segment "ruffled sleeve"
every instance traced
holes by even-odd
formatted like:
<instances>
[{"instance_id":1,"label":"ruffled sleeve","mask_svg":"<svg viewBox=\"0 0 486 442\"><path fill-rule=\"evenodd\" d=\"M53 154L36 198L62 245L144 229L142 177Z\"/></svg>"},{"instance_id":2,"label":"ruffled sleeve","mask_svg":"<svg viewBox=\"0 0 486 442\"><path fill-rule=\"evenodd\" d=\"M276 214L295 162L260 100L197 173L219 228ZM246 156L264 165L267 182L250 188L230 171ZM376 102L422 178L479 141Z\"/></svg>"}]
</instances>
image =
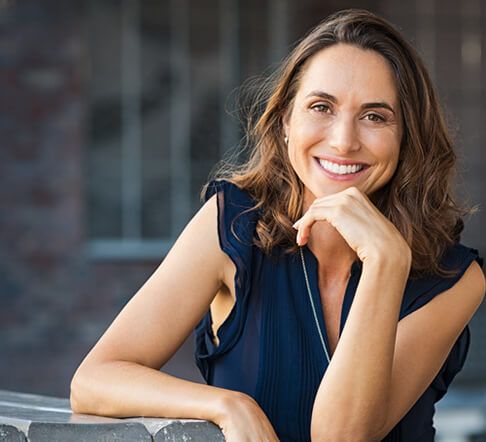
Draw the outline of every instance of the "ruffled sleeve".
<instances>
[{"instance_id":1,"label":"ruffled sleeve","mask_svg":"<svg viewBox=\"0 0 486 442\"><path fill-rule=\"evenodd\" d=\"M232 183L225 181L213 181L208 184L205 196L206 201L216 193L218 213L218 234L220 246L223 252L227 254L236 266L235 283L236 302L228 317L219 328L217 334L220 345L216 346L212 329L212 320L209 310L195 329L196 339L196 362L207 382L210 375L208 360L223 354L233 347L241 334L245 321L251 282L250 270L254 248L253 243L258 212L253 208L255 204L249 195Z\"/></svg>"},{"instance_id":2,"label":"ruffled sleeve","mask_svg":"<svg viewBox=\"0 0 486 442\"><path fill-rule=\"evenodd\" d=\"M457 242L453 247L449 248L444 255L442 260L442 264L444 268L455 271L454 275L448 278L436 276L419 279L409 280L405 291L400 314L400 319L412 313L426 304L436 296L452 287L463 275L473 261L477 261L482 266L484 261L479 256L477 250L466 247ZM470 340L470 333L469 328L467 325L454 345L445 362L431 385L436 390L436 401L440 399L446 393L449 386L456 375L463 367L468 351Z\"/></svg>"}]
</instances>

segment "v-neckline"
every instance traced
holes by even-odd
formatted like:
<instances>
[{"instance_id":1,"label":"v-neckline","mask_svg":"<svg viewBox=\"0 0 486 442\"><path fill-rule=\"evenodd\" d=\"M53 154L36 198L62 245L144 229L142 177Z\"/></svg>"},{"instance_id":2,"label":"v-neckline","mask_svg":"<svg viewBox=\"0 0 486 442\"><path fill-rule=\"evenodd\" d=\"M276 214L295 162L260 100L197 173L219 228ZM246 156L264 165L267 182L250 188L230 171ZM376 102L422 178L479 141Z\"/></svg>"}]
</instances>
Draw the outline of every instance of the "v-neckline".
<instances>
[{"instance_id":1,"label":"v-neckline","mask_svg":"<svg viewBox=\"0 0 486 442\"><path fill-rule=\"evenodd\" d=\"M318 310L317 317L324 339L327 351L332 359L332 357L326 325L325 323L321 295L318 283L318 261L312 251L307 247L303 247L305 255L307 255L306 264L310 261L311 267L308 272L309 274L309 281L311 292L315 305ZM346 286L340 313L338 342L344 327L348 313L352 303L361 271L361 263L359 260L355 260L352 264L349 278Z\"/></svg>"}]
</instances>

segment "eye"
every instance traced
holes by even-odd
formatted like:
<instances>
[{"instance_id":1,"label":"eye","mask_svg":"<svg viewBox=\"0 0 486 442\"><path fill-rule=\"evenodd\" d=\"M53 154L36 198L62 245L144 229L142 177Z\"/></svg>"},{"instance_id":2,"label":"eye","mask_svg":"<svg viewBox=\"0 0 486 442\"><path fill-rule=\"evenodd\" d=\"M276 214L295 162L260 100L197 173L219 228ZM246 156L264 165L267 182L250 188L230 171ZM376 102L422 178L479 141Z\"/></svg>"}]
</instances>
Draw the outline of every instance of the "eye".
<instances>
[{"instance_id":1,"label":"eye","mask_svg":"<svg viewBox=\"0 0 486 442\"><path fill-rule=\"evenodd\" d=\"M378 114L374 113L370 113L366 115L363 117L369 121L378 123L385 122L386 120L384 117Z\"/></svg>"},{"instance_id":2,"label":"eye","mask_svg":"<svg viewBox=\"0 0 486 442\"><path fill-rule=\"evenodd\" d=\"M329 113L331 112L331 108L328 104L324 103L317 103L313 105L310 108L318 112L323 113Z\"/></svg>"}]
</instances>

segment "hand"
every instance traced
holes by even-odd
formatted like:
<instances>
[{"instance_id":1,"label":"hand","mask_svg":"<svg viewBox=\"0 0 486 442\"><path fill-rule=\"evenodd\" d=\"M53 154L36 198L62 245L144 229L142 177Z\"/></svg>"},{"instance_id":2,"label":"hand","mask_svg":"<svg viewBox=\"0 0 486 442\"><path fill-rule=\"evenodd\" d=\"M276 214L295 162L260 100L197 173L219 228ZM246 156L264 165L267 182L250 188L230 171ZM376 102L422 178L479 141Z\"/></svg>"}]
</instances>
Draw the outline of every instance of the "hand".
<instances>
[{"instance_id":1,"label":"hand","mask_svg":"<svg viewBox=\"0 0 486 442\"><path fill-rule=\"evenodd\" d=\"M410 248L398 230L371 202L366 195L355 187L351 187L332 195L316 199L305 213L293 226L298 229L297 242L301 246L307 243L313 224L318 221L327 221L339 232L348 244L356 253L362 262L376 258L389 260L395 257L400 260L410 261L411 253Z\"/></svg>"},{"instance_id":2,"label":"hand","mask_svg":"<svg viewBox=\"0 0 486 442\"><path fill-rule=\"evenodd\" d=\"M228 395L225 395L221 402L221 411L215 422L221 429L227 442L278 442L279 440L272 426L264 412L253 398L243 393L231 391Z\"/></svg>"}]
</instances>

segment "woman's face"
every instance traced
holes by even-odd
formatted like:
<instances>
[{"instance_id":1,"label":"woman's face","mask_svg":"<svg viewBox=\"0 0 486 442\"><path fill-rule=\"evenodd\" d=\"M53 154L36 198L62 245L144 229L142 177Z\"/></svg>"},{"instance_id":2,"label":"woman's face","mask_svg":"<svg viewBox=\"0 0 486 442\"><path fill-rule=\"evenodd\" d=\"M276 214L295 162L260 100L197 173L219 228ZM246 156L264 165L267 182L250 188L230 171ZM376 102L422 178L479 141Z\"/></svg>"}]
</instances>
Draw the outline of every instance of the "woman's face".
<instances>
[{"instance_id":1,"label":"woman's face","mask_svg":"<svg viewBox=\"0 0 486 442\"><path fill-rule=\"evenodd\" d=\"M391 178L397 166L402 132L402 126L398 94L391 68L385 58L375 51L362 49L348 44L337 44L316 53L307 63L291 108L284 120L284 130L288 140L288 150L291 164L306 188L305 203L309 204L316 198L341 191L353 185L369 195L385 185Z\"/></svg>"}]
</instances>

